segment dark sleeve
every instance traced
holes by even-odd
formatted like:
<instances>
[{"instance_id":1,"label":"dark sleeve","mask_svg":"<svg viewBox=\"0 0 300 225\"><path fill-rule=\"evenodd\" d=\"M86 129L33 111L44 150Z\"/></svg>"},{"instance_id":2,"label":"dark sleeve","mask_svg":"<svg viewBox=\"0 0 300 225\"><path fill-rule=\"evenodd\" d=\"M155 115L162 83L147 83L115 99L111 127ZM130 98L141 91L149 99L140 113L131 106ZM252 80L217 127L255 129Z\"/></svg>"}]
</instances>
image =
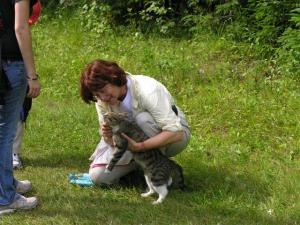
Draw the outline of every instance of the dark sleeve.
<instances>
[{"instance_id":1,"label":"dark sleeve","mask_svg":"<svg viewBox=\"0 0 300 225\"><path fill-rule=\"evenodd\" d=\"M31 16L33 6L39 1L37 0L30 0L30 14ZM14 4L17 2L23 1L21 0L11 0L13 5Z\"/></svg>"},{"instance_id":2,"label":"dark sleeve","mask_svg":"<svg viewBox=\"0 0 300 225\"><path fill-rule=\"evenodd\" d=\"M30 5L31 7L38 2L36 1L38 0L30 0Z\"/></svg>"},{"instance_id":3,"label":"dark sleeve","mask_svg":"<svg viewBox=\"0 0 300 225\"><path fill-rule=\"evenodd\" d=\"M30 6L32 7L37 1L38 0L30 0ZM12 0L13 3L15 3L23 0Z\"/></svg>"}]
</instances>

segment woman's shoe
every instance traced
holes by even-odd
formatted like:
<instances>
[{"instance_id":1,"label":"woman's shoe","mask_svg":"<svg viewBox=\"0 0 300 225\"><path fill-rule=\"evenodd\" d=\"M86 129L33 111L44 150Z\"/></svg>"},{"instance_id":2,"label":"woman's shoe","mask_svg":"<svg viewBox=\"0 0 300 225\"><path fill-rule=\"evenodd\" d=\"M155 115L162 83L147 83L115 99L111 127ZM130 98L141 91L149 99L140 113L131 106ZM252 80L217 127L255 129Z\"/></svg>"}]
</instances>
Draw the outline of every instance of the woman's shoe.
<instances>
[{"instance_id":1,"label":"woman's shoe","mask_svg":"<svg viewBox=\"0 0 300 225\"><path fill-rule=\"evenodd\" d=\"M38 203L38 201L36 197L29 197L27 198L23 196L18 194L18 195L15 199L10 205L4 206L0 206L0 215L2 214L14 212L12 211L16 210L28 210L32 209L36 207Z\"/></svg>"}]
</instances>

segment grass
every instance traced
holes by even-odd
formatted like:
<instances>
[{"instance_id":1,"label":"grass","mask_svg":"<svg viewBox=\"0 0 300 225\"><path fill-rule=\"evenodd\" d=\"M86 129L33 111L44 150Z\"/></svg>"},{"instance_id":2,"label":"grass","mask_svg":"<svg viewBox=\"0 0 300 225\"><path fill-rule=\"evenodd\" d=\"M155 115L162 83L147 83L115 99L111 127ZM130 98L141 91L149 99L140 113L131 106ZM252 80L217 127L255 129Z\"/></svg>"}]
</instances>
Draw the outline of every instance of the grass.
<instances>
[{"instance_id":1,"label":"grass","mask_svg":"<svg viewBox=\"0 0 300 225\"><path fill-rule=\"evenodd\" d=\"M69 20L45 20L33 29L37 65L43 88L40 97L34 100L33 108L28 121L22 153L25 169L15 172L16 178L29 179L34 183L34 190L29 194L39 196L40 204L37 209L29 212L20 212L0 218L0 224L28 224L33 225L58 224L181 224L193 225L199 224L300 224L299 208L300 178L299 124L300 118L300 94L298 81L277 73L271 61L259 59L249 46L245 46L208 34L203 34L193 39L181 39L142 35L138 33L123 31L97 35L84 31L74 17ZM187 149L175 159L183 166L187 184L194 190L187 194L173 189L163 204L156 206L151 205L152 198L142 199L139 194L143 191L140 187L94 188L82 188L68 184L67 175L71 172L87 172L89 165L88 159L99 139L97 118L94 106L84 104L78 95L79 77L84 65L95 58L115 60L126 70L134 74L144 74L152 76L164 83L175 97L179 105L185 111L192 130L192 139Z\"/></svg>"}]
</instances>

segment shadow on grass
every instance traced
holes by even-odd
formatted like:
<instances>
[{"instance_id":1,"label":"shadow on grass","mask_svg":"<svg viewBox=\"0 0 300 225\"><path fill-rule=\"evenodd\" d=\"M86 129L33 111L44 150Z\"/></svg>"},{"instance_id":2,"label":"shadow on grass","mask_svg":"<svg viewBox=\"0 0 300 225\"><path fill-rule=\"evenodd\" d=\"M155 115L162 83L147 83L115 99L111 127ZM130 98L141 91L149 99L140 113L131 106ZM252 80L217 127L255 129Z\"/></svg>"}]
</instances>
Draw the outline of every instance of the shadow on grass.
<instances>
[{"instance_id":1,"label":"shadow on grass","mask_svg":"<svg viewBox=\"0 0 300 225\"><path fill-rule=\"evenodd\" d=\"M37 213L43 218L47 217L51 218L55 217L62 218L66 218L72 224L156 224L244 224L290 224L291 221L285 221L281 218L271 217L256 210L252 210L245 207L237 209L231 208L220 204L215 206L199 204L198 206L188 207L186 202L180 201L172 196L160 205L155 206L151 205L151 201L144 199L136 199L136 197L122 198L121 194L115 196L105 193L107 190L99 190L99 194L95 195L87 194L83 196L68 196L68 202L73 202L72 207L62 201L58 208L58 202L50 207L41 208Z\"/></svg>"},{"instance_id":2,"label":"shadow on grass","mask_svg":"<svg viewBox=\"0 0 300 225\"><path fill-rule=\"evenodd\" d=\"M223 224L284 224L288 224L292 221L286 221L282 218L268 215L266 211L259 209L258 205L267 201L269 196L268 183L256 177L246 174L236 172L222 167L210 166L199 163L188 166L183 166L187 186L193 191L188 193L177 190L171 189L166 199L162 205L158 206L152 206L151 203L157 196L146 199L142 199L139 195L144 190L145 184L143 180L137 182L136 175L141 179L143 174L140 172L130 174L122 180L120 185L99 188L85 189L80 189L80 194L77 188L69 188L71 191L58 198L52 197L46 194L42 197L45 207L42 207L32 214L45 218L56 216L65 218L72 223L79 224L93 224L92 221L98 221L94 224L104 224L108 223L117 224L143 224L146 222L150 224L215 224L220 222ZM63 167L70 170L83 171L87 171L89 164L86 154L53 154L49 156L30 158L25 158L25 163L33 167L58 168ZM55 204L49 206L49 201Z\"/></svg>"},{"instance_id":3,"label":"shadow on grass","mask_svg":"<svg viewBox=\"0 0 300 225\"><path fill-rule=\"evenodd\" d=\"M193 165L187 168L184 167L185 182L192 193L197 192L201 195L203 195L215 197L225 195L255 199L261 202L269 196L268 184L264 181L256 177L251 177L249 174L237 173L231 171L220 167L210 167L203 164L199 164L197 165ZM90 161L88 160L89 154L65 153L58 154L57 152L49 155L35 155L35 157L28 158L24 157L24 164L34 167L57 168L67 168L70 170L85 172L89 170ZM129 183L129 186L134 186L134 178L130 173L129 176L124 178L124 184ZM139 180L143 180L143 172L138 172Z\"/></svg>"},{"instance_id":4,"label":"shadow on grass","mask_svg":"<svg viewBox=\"0 0 300 225\"><path fill-rule=\"evenodd\" d=\"M206 196L207 197L217 198L230 197L234 197L234 199L246 199L244 200L254 199L261 202L268 198L270 193L269 186L267 182L262 180L257 177L253 177L248 174L238 173L230 170L223 167L213 167L202 164L200 165L191 167L186 169L184 173L186 178L186 183L193 191Z\"/></svg>"},{"instance_id":5,"label":"shadow on grass","mask_svg":"<svg viewBox=\"0 0 300 225\"><path fill-rule=\"evenodd\" d=\"M35 154L34 157L25 157L27 156L22 157L25 167L28 165L29 166L36 167L57 168L61 167L65 168L69 168L78 171L88 171L91 161L89 161L89 154L85 154L73 152L74 153L68 153L64 152L60 153L54 152L56 153L46 154Z\"/></svg>"}]
</instances>

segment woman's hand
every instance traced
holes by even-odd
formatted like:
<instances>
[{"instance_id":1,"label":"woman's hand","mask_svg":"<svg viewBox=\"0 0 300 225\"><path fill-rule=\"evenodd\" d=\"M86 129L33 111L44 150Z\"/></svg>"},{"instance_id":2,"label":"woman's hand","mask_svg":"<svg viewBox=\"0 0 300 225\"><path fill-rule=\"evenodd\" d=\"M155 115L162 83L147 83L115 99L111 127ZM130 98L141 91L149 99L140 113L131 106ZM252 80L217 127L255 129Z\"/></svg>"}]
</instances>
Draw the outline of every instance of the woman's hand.
<instances>
[{"instance_id":1,"label":"woman's hand","mask_svg":"<svg viewBox=\"0 0 300 225\"><path fill-rule=\"evenodd\" d=\"M170 131L162 131L162 132L142 142L137 142L123 133L122 134L123 137L127 139L128 143L128 148L133 151L136 152L146 151L152 149L159 148L167 145L168 144L174 143L183 139L183 131L178 131L174 132Z\"/></svg>"},{"instance_id":2,"label":"woman's hand","mask_svg":"<svg viewBox=\"0 0 300 225\"><path fill-rule=\"evenodd\" d=\"M128 147L131 151L136 152L140 152L144 150L145 150L144 142L138 142L134 141L134 140L123 133L122 132L122 136L126 139L127 139L128 143Z\"/></svg>"},{"instance_id":3,"label":"woman's hand","mask_svg":"<svg viewBox=\"0 0 300 225\"><path fill-rule=\"evenodd\" d=\"M33 98L37 97L38 96L39 96L41 88L41 86L38 80L28 80L29 90L27 96Z\"/></svg>"},{"instance_id":4,"label":"woman's hand","mask_svg":"<svg viewBox=\"0 0 300 225\"><path fill-rule=\"evenodd\" d=\"M112 138L112 134L113 135L111 127L105 123L103 123L101 128L102 134L103 137L108 138Z\"/></svg>"},{"instance_id":5,"label":"woman's hand","mask_svg":"<svg viewBox=\"0 0 300 225\"><path fill-rule=\"evenodd\" d=\"M111 145L113 144L112 137L113 135L111 127L105 123L103 123L101 127L101 132L103 139L104 137L105 142Z\"/></svg>"}]
</instances>

